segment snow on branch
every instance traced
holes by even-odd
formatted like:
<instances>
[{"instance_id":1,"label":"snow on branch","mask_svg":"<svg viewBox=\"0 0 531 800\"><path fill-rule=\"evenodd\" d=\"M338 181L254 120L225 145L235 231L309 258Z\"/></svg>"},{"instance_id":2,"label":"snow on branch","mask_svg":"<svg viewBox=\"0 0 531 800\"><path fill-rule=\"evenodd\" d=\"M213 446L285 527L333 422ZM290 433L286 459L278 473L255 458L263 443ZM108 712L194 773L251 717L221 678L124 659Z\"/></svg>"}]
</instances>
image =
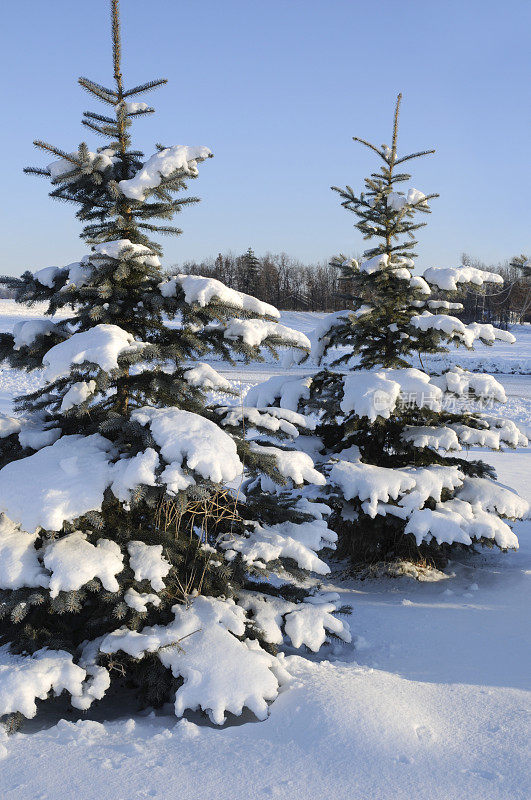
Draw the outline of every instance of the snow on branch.
<instances>
[{"instance_id":1,"label":"snow on branch","mask_svg":"<svg viewBox=\"0 0 531 800\"><path fill-rule=\"evenodd\" d=\"M31 346L35 341L38 336L46 336L54 334L60 334L60 329L54 324L46 320L29 320L15 323L13 328L14 350L19 350L23 347Z\"/></svg>"},{"instance_id":2,"label":"snow on branch","mask_svg":"<svg viewBox=\"0 0 531 800\"><path fill-rule=\"evenodd\" d=\"M192 386L199 387L206 390L212 390L232 392L232 385L230 381L224 377L208 364L201 362L196 362L195 366L184 371L183 376L186 381Z\"/></svg>"},{"instance_id":3,"label":"snow on branch","mask_svg":"<svg viewBox=\"0 0 531 800\"><path fill-rule=\"evenodd\" d=\"M307 454L298 450L285 450L275 447L262 445L252 442L251 449L254 453L273 456L276 461L276 466L281 475L287 479L292 480L295 485L301 485L306 482L318 485L324 485L326 481L325 477L314 468L314 464L312 458ZM262 488L269 484L270 479L265 475L261 477L262 484Z\"/></svg>"},{"instance_id":4,"label":"snow on branch","mask_svg":"<svg viewBox=\"0 0 531 800\"><path fill-rule=\"evenodd\" d=\"M89 259L95 260L99 257L107 257L117 259L133 260L141 264L145 264L149 266L157 267L161 265L160 259L150 248L144 245L134 243L127 239L119 239L97 244L93 248L93 253L88 256Z\"/></svg>"},{"instance_id":5,"label":"snow on branch","mask_svg":"<svg viewBox=\"0 0 531 800\"><path fill-rule=\"evenodd\" d=\"M214 410L222 416L221 425L226 426L239 426L243 424L247 427L274 433L280 432L295 438L299 435L298 427L310 430L315 429L315 422L307 416L286 409L271 407L260 409L250 406L233 406L219 406Z\"/></svg>"},{"instance_id":6,"label":"snow on branch","mask_svg":"<svg viewBox=\"0 0 531 800\"><path fill-rule=\"evenodd\" d=\"M456 339L461 342L468 348L472 348L474 342L478 339L490 345L496 340L505 341L512 344L517 340L510 332L496 328L490 324L471 323L466 325L459 319L447 314L432 314L425 310L421 315L414 315L411 319L411 324L422 331L426 331L431 329L439 331L446 335L448 339Z\"/></svg>"},{"instance_id":7,"label":"snow on branch","mask_svg":"<svg viewBox=\"0 0 531 800\"><path fill-rule=\"evenodd\" d=\"M104 636L99 649L104 653L124 652L136 658L143 658L146 653L156 653L161 662L177 678L181 677L184 681L175 694L175 714L180 717L188 709L205 711L214 724L223 725L227 712L240 716L245 706L259 719L266 719L268 712L268 703L276 698L281 684L290 679L279 659L263 650L256 640L239 640L245 633L245 611L233 601L201 596L195 598L189 606L177 605L173 607L174 620L167 626L147 627L138 632L123 628Z\"/></svg>"},{"instance_id":8,"label":"snow on branch","mask_svg":"<svg viewBox=\"0 0 531 800\"><path fill-rule=\"evenodd\" d=\"M38 534L26 532L12 522L6 515L2 514L0 518L0 589L18 589L24 587L47 587L49 583L49 578L39 561L35 543Z\"/></svg>"},{"instance_id":9,"label":"snow on branch","mask_svg":"<svg viewBox=\"0 0 531 800\"><path fill-rule=\"evenodd\" d=\"M351 642L351 634L347 623L333 616L333 612L339 609L339 594L329 593L322 596L312 596L305 602L297 604L279 597L253 592L244 591L239 593L237 602L247 611L252 613L254 624L264 632L267 641L278 645L283 643L285 635L296 649L304 645L313 652L317 652L327 639L329 631L347 642Z\"/></svg>"},{"instance_id":10,"label":"snow on branch","mask_svg":"<svg viewBox=\"0 0 531 800\"><path fill-rule=\"evenodd\" d=\"M173 407L158 409L149 406L133 411L132 418L142 425L149 425L154 439L160 449L161 455L167 464L161 476L161 481L166 484L169 491L177 492L196 482L193 476L184 472L182 463L186 460L187 468L196 472L203 477L217 483L230 482L243 472L243 466L238 456L235 441L215 423L199 415Z\"/></svg>"},{"instance_id":11,"label":"snow on branch","mask_svg":"<svg viewBox=\"0 0 531 800\"><path fill-rule=\"evenodd\" d=\"M481 270L470 266L461 266L454 268L440 268L432 267L424 271L423 276L428 283L435 286L444 291L458 291L458 284L463 284L470 283L476 286L481 286L487 283L503 284L503 279L501 275L488 271Z\"/></svg>"},{"instance_id":12,"label":"snow on branch","mask_svg":"<svg viewBox=\"0 0 531 800\"><path fill-rule=\"evenodd\" d=\"M40 450L32 455L5 465L0 471L0 510L30 533L40 528L59 531L65 521L71 521L91 510L100 510L104 493L110 481L108 464L113 445L99 434L88 436L76 435L64 436L53 444Z\"/></svg>"},{"instance_id":13,"label":"snow on branch","mask_svg":"<svg viewBox=\"0 0 531 800\"><path fill-rule=\"evenodd\" d=\"M73 654L63 651L49 650L45 648L38 650L31 655L15 655L9 652L9 645L0 648L0 716L20 711L27 718L33 718L37 712L36 699L45 700L52 690L57 697L65 690L73 696L81 696L83 692L83 682L86 677L86 670L73 663Z\"/></svg>"},{"instance_id":14,"label":"snow on branch","mask_svg":"<svg viewBox=\"0 0 531 800\"><path fill-rule=\"evenodd\" d=\"M365 304L354 310L344 310L332 313L327 315L319 321L311 335L311 354L314 361L320 363L326 349L332 340L331 332L349 322L353 322L360 317L373 311L373 307L369 305Z\"/></svg>"},{"instance_id":15,"label":"snow on branch","mask_svg":"<svg viewBox=\"0 0 531 800\"><path fill-rule=\"evenodd\" d=\"M265 381L250 388L245 397L246 405L261 408L273 406L278 399L280 408L292 410L296 412L301 399L309 399L312 380L310 376L301 378L281 375L272 377Z\"/></svg>"},{"instance_id":16,"label":"snow on branch","mask_svg":"<svg viewBox=\"0 0 531 800\"><path fill-rule=\"evenodd\" d=\"M118 185L122 193L128 198L143 202L151 190L156 188L167 178L178 171L182 171L184 174L196 177L198 173L197 164L212 156L211 151L205 146L190 146L176 145L157 152L146 161L141 169L131 179L118 181Z\"/></svg>"},{"instance_id":17,"label":"snow on branch","mask_svg":"<svg viewBox=\"0 0 531 800\"><path fill-rule=\"evenodd\" d=\"M255 523L253 529L246 538L227 535L220 543L220 547L224 550L226 559L231 562L239 553L247 565L264 568L268 563L283 558L290 558L302 569L325 575L330 572L330 567L317 556L317 552L325 547L334 549L337 538L337 534L330 530L324 520L317 519L297 524L289 521L265 527Z\"/></svg>"},{"instance_id":18,"label":"snow on branch","mask_svg":"<svg viewBox=\"0 0 531 800\"><path fill-rule=\"evenodd\" d=\"M115 576L123 570L123 558L119 545L108 539L99 539L95 546L88 542L86 534L80 531L76 531L53 541L45 547L43 559L44 566L51 574L49 586L51 598L57 597L59 591L71 591L78 590L86 583L96 577L100 579L104 588L111 592L117 592L120 588Z\"/></svg>"},{"instance_id":19,"label":"snow on branch","mask_svg":"<svg viewBox=\"0 0 531 800\"><path fill-rule=\"evenodd\" d=\"M74 152L69 154L70 158L61 158L50 163L47 168L53 183L61 182L66 176L74 170L79 170L87 164L91 169L101 173L113 165L118 160L115 151L111 148L104 148L96 153L87 150ZM75 175L72 180L78 178Z\"/></svg>"},{"instance_id":20,"label":"snow on branch","mask_svg":"<svg viewBox=\"0 0 531 800\"><path fill-rule=\"evenodd\" d=\"M440 410L443 391L437 386L430 382L430 376L419 370L412 368L405 369L371 370L360 370L346 375L343 380L344 394L340 404L341 410L346 414L351 412L360 417L367 417L374 422L378 416L388 419L402 397L420 407L427 406L434 410Z\"/></svg>"},{"instance_id":21,"label":"snow on branch","mask_svg":"<svg viewBox=\"0 0 531 800\"><path fill-rule=\"evenodd\" d=\"M69 375L71 367L86 362L97 364L101 369L108 372L118 367L118 357L126 353L138 352L145 344L135 341L132 335L116 325L110 324L99 324L88 330L73 334L70 338L52 347L43 358L43 363L45 367L45 379L50 382Z\"/></svg>"},{"instance_id":22,"label":"snow on branch","mask_svg":"<svg viewBox=\"0 0 531 800\"><path fill-rule=\"evenodd\" d=\"M159 284L159 288L163 297L171 298L176 296L178 286L182 289L188 304L196 304L203 307L213 304L222 304L259 315L276 319L280 318L280 312L273 306L254 297L230 288L217 279L187 274L178 274Z\"/></svg>"},{"instance_id":23,"label":"snow on branch","mask_svg":"<svg viewBox=\"0 0 531 800\"><path fill-rule=\"evenodd\" d=\"M224 332L224 339L240 339L248 345L256 347L271 339L273 344L279 344L287 346L296 347L309 351L311 347L311 342L305 334L276 322L260 319L233 319L226 326Z\"/></svg>"}]
</instances>

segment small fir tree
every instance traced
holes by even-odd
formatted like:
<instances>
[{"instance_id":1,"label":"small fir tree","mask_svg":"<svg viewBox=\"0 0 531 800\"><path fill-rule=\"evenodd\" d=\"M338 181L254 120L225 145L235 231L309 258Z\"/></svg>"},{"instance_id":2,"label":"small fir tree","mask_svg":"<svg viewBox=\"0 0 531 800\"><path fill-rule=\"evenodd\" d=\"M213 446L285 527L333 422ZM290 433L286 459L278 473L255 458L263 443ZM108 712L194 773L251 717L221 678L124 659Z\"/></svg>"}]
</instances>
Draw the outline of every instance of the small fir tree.
<instances>
[{"instance_id":1,"label":"small fir tree","mask_svg":"<svg viewBox=\"0 0 531 800\"><path fill-rule=\"evenodd\" d=\"M89 253L76 263L5 279L22 303L45 302L51 320L22 322L0 340L1 356L26 370L44 367L44 386L17 401L18 416L0 418L0 714L36 714L36 699L68 691L76 708L85 709L105 695L113 678L135 688L142 701L159 704L174 698L177 715L189 708L203 708L215 723L224 722L226 710L239 715L244 705L263 719L286 673L273 652L286 636L297 647L319 648L329 633L349 639L347 625L333 616L335 603L301 603L300 572L329 570L316 551L335 540L318 505L293 501L293 486L325 481L308 457L289 446L307 420L288 412L208 405L207 392L233 393L231 382L197 358L211 353L224 358L261 358L262 347L275 354L277 346L308 348L306 337L278 323L278 310L213 279L190 275L163 276L160 247L148 237L154 233L180 233L167 223L175 213L198 198L175 198L211 154L207 147L161 147L148 159L130 146L131 121L154 111L138 97L166 82L159 79L125 90L121 71L118 0L111 0L115 88L106 88L84 77L79 84L108 107L109 114L85 113L84 125L111 141L93 152L83 143L73 154L39 141L36 146L59 157L46 168L27 170L52 179L52 197L76 203ZM261 483L263 489L245 501L245 492ZM276 580L266 581L267 571L275 571Z\"/></svg>"},{"instance_id":2,"label":"small fir tree","mask_svg":"<svg viewBox=\"0 0 531 800\"><path fill-rule=\"evenodd\" d=\"M357 215L356 226L366 240L376 240L361 263L341 257L334 260L341 270L345 295L351 307L326 317L315 332L312 353L318 363L328 352L332 363L307 382L266 384L254 393L281 405L318 413L317 441L312 450L320 452L319 462L329 481L322 497L334 507L334 525L341 537L341 550L358 565L404 558L442 564L453 545L470 548L476 543L499 546L502 550L517 547L517 538L502 518L517 518L526 512L526 504L513 492L495 483L493 469L483 462L461 457L458 452L474 444L498 449L503 443L513 447L526 441L514 423L476 411L480 406L506 400L503 388L492 376L468 372L457 366L435 376L427 363L430 355L444 352L449 341L472 349L474 340L491 343L496 339L515 341L512 335L488 325L465 325L450 312L460 310L459 291L468 284L501 283L501 276L469 267L425 270L423 277L412 275L416 231L426 223L417 221L417 215L428 213L431 197L415 189L399 190L411 177L401 170L401 165L434 151L422 151L399 157L397 148L400 94L396 104L391 145L378 146L354 137L378 156L382 168L365 180L365 191L358 195L349 187L338 190L343 206Z\"/></svg>"}]
</instances>

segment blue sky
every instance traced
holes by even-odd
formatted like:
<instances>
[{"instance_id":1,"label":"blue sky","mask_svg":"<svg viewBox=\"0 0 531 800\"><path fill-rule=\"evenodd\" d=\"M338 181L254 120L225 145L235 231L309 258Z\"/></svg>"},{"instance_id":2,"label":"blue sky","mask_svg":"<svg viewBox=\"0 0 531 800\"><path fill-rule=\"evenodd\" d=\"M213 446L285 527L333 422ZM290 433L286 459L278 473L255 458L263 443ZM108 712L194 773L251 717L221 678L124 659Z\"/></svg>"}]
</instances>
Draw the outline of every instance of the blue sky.
<instances>
[{"instance_id":1,"label":"blue sky","mask_svg":"<svg viewBox=\"0 0 531 800\"><path fill-rule=\"evenodd\" d=\"M190 187L203 201L182 213L176 223L185 230L182 237L164 240L167 265L228 250L238 253L252 246L257 253L285 251L305 261L320 261L337 252L358 253L364 246L351 214L343 210L329 186L348 184L357 189L376 165L369 152L351 140L357 134L378 144L389 141L394 100L400 90L404 95L400 140L402 151L434 147L438 153L414 164L411 185L426 192L440 192L427 226L420 234L418 266L451 266L464 250L490 263L530 249L530 73L529 40L531 5L527 0L448 0L441 2L410 0L200 0L122 0L123 70L128 85L164 75L170 84L148 96L158 113L135 123L135 144L149 155L158 141L168 144L206 144L216 157L202 165L200 176ZM79 123L83 110L100 110L76 83L81 74L103 83L112 81L108 0L24 0L3 9L2 67L10 79L3 97L6 124L2 125L3 239L1 272L10 274L76 260L86 251L71 207L48 199L46 180L22 175L24 165L44 165L48 161L31 147L34 137L72 150L83 138L93 147L102 143Z\"/></svg>"}]
</instances>

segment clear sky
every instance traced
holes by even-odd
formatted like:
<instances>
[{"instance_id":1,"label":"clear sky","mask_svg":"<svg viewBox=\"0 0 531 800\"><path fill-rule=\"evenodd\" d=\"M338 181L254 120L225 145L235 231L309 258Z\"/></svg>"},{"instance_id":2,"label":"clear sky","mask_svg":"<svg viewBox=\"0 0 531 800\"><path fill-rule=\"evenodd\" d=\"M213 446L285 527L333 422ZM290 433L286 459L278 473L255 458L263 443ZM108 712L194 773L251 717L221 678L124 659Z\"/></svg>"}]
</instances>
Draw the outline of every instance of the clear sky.
<instances>
[{"instance_id":1,"label":"clear sky","mask_svg":"<svg viewBox=\"0 0 531 800\"><path fill-rule=\"evenodd\" d=\"M189 187L203 202L184 211L176 221L185 234L164 240L167 265L228 250L238 253L252 246L258 254L284 251L307 262L325 259L336 252L359 253L364 245L350 213L342 209L330 186L348 184L357 189L377 162L350 137L357 134L379 144L389 141L394 100L403 91L400 143L402 151L435 147L438 153L414 164L412 187L441 193L419 242L418 266L454 266L463 250L491 263L531 249L530 214L530 56L531 2L525 0L267 0L122 0L123 70L127 85L165 76L170 84L146 96L158 113L135 122L134 143L150 155L155 144L206 144L215 153ZM82 110L102 110L76 85L79 74L112 85L108 0L21 0L7 3L2 11L2 57L4 122L1 127L3 195L1 272L9 274L77 260L86 251L72 207L47 198L47 180L22 175L24 165L45 166L47 158L32 148L33 138L42 138L70 151L85 139L92 149L103 142L80 125Z\"/></svg>"}]
</instances>

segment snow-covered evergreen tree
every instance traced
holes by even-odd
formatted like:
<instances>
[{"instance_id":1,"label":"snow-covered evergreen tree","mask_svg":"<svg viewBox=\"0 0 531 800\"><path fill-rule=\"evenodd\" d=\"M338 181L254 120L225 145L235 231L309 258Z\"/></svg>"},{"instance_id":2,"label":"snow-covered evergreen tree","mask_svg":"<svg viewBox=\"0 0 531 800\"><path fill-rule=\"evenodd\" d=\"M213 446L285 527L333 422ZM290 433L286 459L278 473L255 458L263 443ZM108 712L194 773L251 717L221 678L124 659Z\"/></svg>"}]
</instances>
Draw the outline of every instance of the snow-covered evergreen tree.
<instances>
[{"instance_id":1,"label":"snow-covered evergreen tree","mask_svg":"<svg viewBox=\"0 0 531 800\"><path fill-rule=\"evenodd\" d=\"M148 237L153 233L180 233L167 222L194 198L174 197L211 154L207 147L162 146L148 159L130 147L131 121L154 111L138 97L166 82L157 80L126 90L121 75L118 1L111 0L115 89L81 78L81 86L108 106L108 114L85 113L84 125L111 140L92 152L85 143L71 153L38 141L36 146L58 157L46 168L28 170L52 179L52 197L76 203L89 253L78 262L5 279L22 303L46 302L48 316L69 311L58 320L21 322L0 341L1 356L22 369L44 368L44 385L17 401L18 416L0 418L0 714L36 714L36 700L67 690L76 708L85 709L104 696L114 678L136 688L141 699L152 704L174 699L176 713L200 707L217 723L247 707L262 719L286 674L274 650L285 638L295 645L317 650L330 633L349 640L347 624L333 616L335 597L314 595L306 603L298 572L329 570L316 553L338 537L326 525L322 505L293 501L292 488L305 482L324 484L310 457L289 447L308 420L291 412L208 405L208 392L231 394L231 382L198 358L212 353L225 358L260 358L264 347L275 353L278 345L308 349L307 337L278 323L279 311L214 279L190 275L163 275L160 247ZM246 502L245 492L260 482L263 488Z\"/></svg>"},{"instance_id":2,"label":"snow-covered evergreen tree","mask_svg":"<svg viewBox=\"0 0 531 800\"><path fill-rule=\"evenodd\" d=\"M442 563L452 545L495 544L503 550L517 547L517 538L503 518L518 519L528 507L515 493L495 482L491 466L461 455L460 451L474 445L498 448L526 443L515 424L477 410L507 400L502 386L490 375L472 373L455 366L438 376L429 371L426 355L444 352L449 341L471 349L474 342L515 341L511 333L475 323L466 325L450 312L460 310L459 291L468 284L480 287L487 282L502 283L501 276L469 267L425 270L423 277L412 275L416 231L425 223L416 221L417 214L429 212L429 200L434 197L411 187L401 191L401 186L411 178L400 166L433 151L422 151L399 157L397 147L400 95L396 105L391 145L379 147L355 137L378 156L382 168L365 180L365 191L358 195L349 187L338 190L343 206L358 216L356 226L366 239L377 241L361 262L337 258L350 308L325 317L316 331L312 354L319 363L326 352L332 357L331 364L312 378L287 381L275 378L255 390L251 399L318 414L317 439L310 443L329 481L322 497L334 507L335 529L340 533L342 553L363 564L404 558Z\"/></svg>"}]
</instances>

